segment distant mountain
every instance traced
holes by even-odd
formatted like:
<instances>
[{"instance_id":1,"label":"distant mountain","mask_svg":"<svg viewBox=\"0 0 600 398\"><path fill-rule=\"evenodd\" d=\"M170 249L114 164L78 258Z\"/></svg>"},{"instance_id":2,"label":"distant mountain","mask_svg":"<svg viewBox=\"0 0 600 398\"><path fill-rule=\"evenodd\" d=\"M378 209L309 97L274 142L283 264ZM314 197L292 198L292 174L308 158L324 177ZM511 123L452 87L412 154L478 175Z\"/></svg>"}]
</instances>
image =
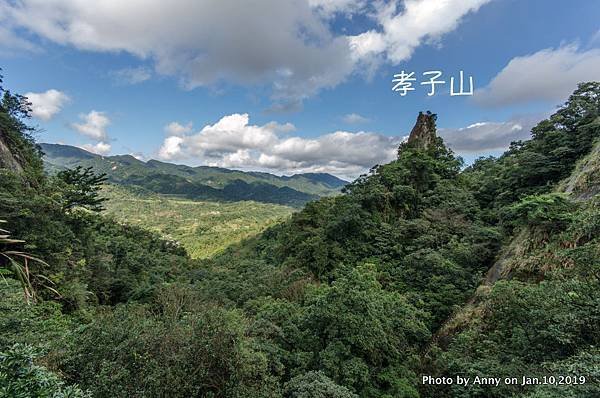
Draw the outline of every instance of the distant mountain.
<instances>
[{"instance_id":1,"label":"distant mountain","mask_svg":"<svg viewBox=\"0 0 600 398\"><path fill-rule=\"evenodd\" d=\"M322 184L332 189L340 189L349 182L339 179L339 178L327 173L304 173L302 174L296 174L289 177L284 176L283 179L289 181L294 180L307 179L314 182L318 184Z\"/></svg>"},{"instance_id":2,"label":"distant mountain","mask_svg":"<svg viewBox=\"0 0 600 398\"><path fill-rule=\"evenodd\" d=\"M98 155L73 146L42 143L41 145L44 155L45 168L50 172L56 172L62 169L80 166L86 167L92 166L97 173L107 173L109 182L120 185L139 187L157 193L171 195L181 195L192 199L205 200L236 201L247 200L296 206L300 206L309 201L325 196L337 194L347 182L327 173L308 173L289 176L279 176L262 172L246 172L216 167L202 166L194 167L163 162L157 160L141 161L130 155L104 156Z\"/></svg>"}]
</instances>

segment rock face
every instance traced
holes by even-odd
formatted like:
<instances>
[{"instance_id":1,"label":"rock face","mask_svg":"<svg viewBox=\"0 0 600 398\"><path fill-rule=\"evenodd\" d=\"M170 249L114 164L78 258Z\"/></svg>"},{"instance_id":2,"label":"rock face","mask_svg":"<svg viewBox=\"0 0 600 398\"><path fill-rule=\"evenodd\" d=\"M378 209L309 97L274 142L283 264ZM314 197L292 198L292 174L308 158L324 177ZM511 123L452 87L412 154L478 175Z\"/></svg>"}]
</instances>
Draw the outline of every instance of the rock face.
<instances>
[{"instance_id":1,"label":"rock face","mask_svg":"<svg viewBox=\"0 0 600 398\"><path fill-rule=\"evenodd\" d=\"M569 177L559 185L558 190L566 193L578 200L586 200L600 194L600 142L597 142L588 155L579 162L570 177Z\"/></svg>"},{"instance_id":2,"label":"rock face","mask_svg":"<svg viewBox=\"0 0 600 398\"><path fill-rule=\"evenodd\" d=\"M424 149L426 149L435 144L436 140L436 122L437 116L428 111L427 113L419 112L416 123L411 132L408 139L408 145L415 146Z\"/></svg>"},{"instance_id":3,"label":"rock face","mask_svg":"<svg viewBox=\"0 0 600 398\"><path fill-rule=\"evenodd\" d=\"M17 173L23 172L23 167L19 161L11 151L8 145L5 134L1 129L0 132L0 169L5 168Z\"/></svg>"}]
</instances>

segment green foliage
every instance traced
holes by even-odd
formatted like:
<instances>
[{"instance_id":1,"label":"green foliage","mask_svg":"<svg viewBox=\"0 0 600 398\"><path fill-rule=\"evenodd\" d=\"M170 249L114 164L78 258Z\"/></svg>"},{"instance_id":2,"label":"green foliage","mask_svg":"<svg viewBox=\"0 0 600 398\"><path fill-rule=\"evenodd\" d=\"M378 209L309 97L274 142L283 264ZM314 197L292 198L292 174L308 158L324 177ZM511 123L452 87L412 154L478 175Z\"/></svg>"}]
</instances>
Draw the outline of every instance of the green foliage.
<instances>
[{"instance_id":1,"label":"green foliage","mask_svg":"<svg viewBox=\"0 0 600 398\"><path fill-rule=\"evenodd\" d=\"M63 209L67 211L77 207L83 208L97 212L104 210L103 203L108 199L99 197L101 186L107 179L106 174L101 174L97 175L93 172L92 167L82 168L80 165L75 168L61 171L57 174L57 178L66 185L63 188Z\"/></svg>"},{"instance_id":2,"label":"green foliage","mask_svg":"<svg viewBox=\"0 0 600 398\"><path fill-rule=\"evenodd\" d=\"M472 397L504 397L519 394L529 397L579 396L595 396L598 392L598 369L594 366L600 341L600 297L598 268L600 264L600 223L598 202L594 201L576 206L562 202L566 199L558 194L530 198L515 206L526 220L545 223L556 219L557 209L561 225L559 229L552 221L553 233L543 237L541 242L527 246L522 254L509 262L512 280L496 282L488 293L481 295L475 303L475 316L467 319L456 334L448 337L442 352L430 351L431 369L447 376L458 375L493 375L497 377L530 376L585 376L588 382L584 386L534 387L512 386L464 388L458 387L431 389L424 395Z\"/></svg>"},{"instance_id":3,"label":"green foliage","mask_svg":"<svg viewBox=\"0 0 600 398\"><path fill-rule=\"evenodd\" d=\"M583 203L564 202L565 198L561 195L544 195L539 203L536 196L524 202L525 217L531 213L533 220L525 220L522 227L526 237L520 244L522 248L520 255L507 262L506 267L511 274L525 280L532 280L548 277L558 272L565 277L575 277L596 280L600 279L600 264L598 260L600 253L600 203L597 198ZM518 203L515 207L520 208Z\"/></svg>"},{"instance_id":4,"label":"green foliage","mask_svg":"<svg viewBox=\"0 0 600 398\"><path fill-rule=\"evenodd\" d=\"M468 169L466 174L471 182L476 197L484 208L500 208L518 200L524 196L549 192L552 186L569 175L575 167L576 162L588 153L595 141L600 138L600 82L580 83L577 89L563 106L549 118L541 122L532 129L532 139L524 142L514 142L508 151L498 159L481 159Z\"/></svg>"},{"instance_id":5,"label":"green foliage","mask_svg":"<svg viewBox=\"0 0 600 398\"><path fill-rule=\"evenodd\" d=\"M307 297L305 315L302 319L302 327L307 340L304 350L312 353L311 364L314 369L320 369L338 383L350 387L364 397L387 395L397 397L409 397L417 395L412 384L415 376L411 371L411 363L415 362L417 349L427 341L429 333L422 321L422 315L400 295L394 292L386 292L377 281L374 267L366 266L356 268L347 275L335 281L332 285L318 288Z\"/></svg>"},{"instance_id":6,"label":"green foliage","mask_svg":"<svg viewBox=\"0 0 600 398\"><path fill-rule=\"evenodd\" d=\"M315 388L314 384L325 384L333 391L341 390L336 385L344 386L352 392L364 397L379 396L416 397L414 366L418 361L418 350L428 340L429 332L421 319L423 314L398 293L385 291L377 281L373 265L365 265L354 269L330 285L308 287L303 304L296 304L285 299L261 298L248 303L246 307L254 320L250 330L253 336L257 337L261 350L267 353L272 373L291 380L287 387L288 394L310 391ZM321 372L328 379L323 379L316 371Z\"/></svg>"},{"instance_id":7,"label":"green foliage","mask_svg":"<svg viewBox=\"0 0 600 398\"><path fill-rule=\"evenodd\" d=\"M471 322L467 329L454 337L449 347L438 364L440 373L450 377L454 375L492 375L503 378L523 375L537 377L545 375L582 376L588 377L588 382L593 383L589 373L572 371L567 374L559 372L549 372L542 364L549 364L575 357L581 349L586 351L600 342L600 296L596 285L583 281L562 281L554 280L536 285L514 281L497 283L481 305L483 313L482 318ZM504 397L527 391L527 387L502 385L498 387L474 386L469 389L457 386L450 387L447 392L436 390L435 396L488 397Z\"/></svg>"},{"instance_id":8,"label":"green foliage","mask_svg":"<svg viewBox=\"0 0 600 398\"><path fill-rule=\"evenodd\" d=\"M572 218L572 213L575 206L567 199L566 195L554 193L548 194L527 196L517 203L506 208L503 220L511 222L520 227L527 226L534 228L539 228L549 232L562 229Z\"/></svg>"},{"instance_id":9,"label":"green foliage","mask_svg":"<svg viewBox=\"0 0 600 398\"><path fill-rule=\"evenodd\" d=\"M0 214L18 240L10 250L45 259L45 263L28 263L29 275L47 275L57 292L40 291L40 301L24 306L18 282L8 278L0 288L0 389L6 396L191 397L512 397L597 396L600 313L600 207L591 178L584 203L550 192L590 150L599 130L599 83L581 84L562 109L534 129L532 141L515 143L500 159L483 159L461 172L462 162L438 138L401 145L396 161L377 167L345 188L344 194L313 201L287 219L251 237L291 209L255 203L204 203L184 199L180 196L231 198L295 202L298 192L308 196L335 192L341 183L329 176L316 174L287 177L139 161L129 156L103 158L72 147L47 146L54 167L87 166L129 188L105 186L108 212L122 222L96 212L102 206L99 185L104 179L83 168L61 172L56 179L42 175L39 155L26 124L27 100L6 92L0 113L1 138L22 169L0 173ZM551 386L458 387L420 385L418 375L540 376L572 373L589 377L587 385L562 390ZM496 258L505 280L475 290ZM163 236L173 236L204 259L191 261L183 248ZM510 241L514 229L519 239L500 253L501 244ZM593 161L585 166L586 175L594 176ZM149 191L181 195L176 197L159 196ZM121 221L154 229L152 233ZM80 384L89 394L64 382ZM31 279L34 290L43 282Z\"/></svg>"},{"instance_id":10,"label":"green foliage","mask_svg":"<svg viewBox=\"0 0 600 398\"><path fill-rule=\"evenodd\" d=\"M162 283L182 278L190 267L190 262L183 249L174 243L163 240L157 235L138 228L119 224L110 219L84 211L65 212L59 199L63 197L60 185L53 185L51 181L45 181L38 187L23 187L17 179L0 179L0 202L0 211L9 223L13 234L26 242L21 244L23 250L43 259L47 265L30 262L29 272L33 275L43 275L51 281L53 287L58 293L62 302L71 309L80 307L87 302L96 302L113 304L135 298L142 299L151 295L153 290ZM47 297L57 295L41 289L48 280L31 280L34 288Z\"/></svg>"},{"instance_id":11,"label":"green foliage","mask_svg":"<svg viewBox=\"0 0 600 398\"><path fill-rule=\"evenodd\" d=\"M271 228L259 237L229 250L206 263L207 270L196 284L209 298L244 308L255 320L252 330L269 356L272 372L287 381L318 370L333 381L362 396L439 396L463 396L459 389L429 391L418 387L415 374L418 352L426 346L427 338L409 334L399 348L386 331L389 319L381 319L368 303L388 314L395 313L383 303L397 296L394 308L408 308L407 313L389 316L397 321L389 330L401 331L419 324L424 337L437 332L446 319L470 298L482 275L493 264L503 239L510 238L513 228L528 229L527 241L521 243L522 253L506 269L523 280L498 284L476 313L488 316L464 329L448 349L422 372L441 370L439 374L518 375L526 369L533 373L545 370L538 364L559 362L595 344L597 279L576 280L569 284L560 278L579 277L593 278L598 268L597 211L587 206L578 206L562 195L547 192L589 149L596 134L593 117L583 112L577 122L562 126L558 118L551 119L573 155L566 161L560 151L547 156L550 135L537 134L531 141L516 144L500 159L481 160L461 174L461 162L438 141L427 150L418 145L402 145L397 160L376 168L344 189L345 195L310 203L287 222ZM507 396L516 392L503 387L493 391L475 388L465 396ZM569 113L577 104L584 91L598 88L583 85L559 114ZM308 272L321 283L317 289L304 275ZM369 271L360 278L365 263L371 263ZM556 278L540 284L531 284L545 278ZM577 135L577 143L566 142ZM281 273L297 276L285 279ZM459 350L473 350L472 356Z\"/></svg>"},{"instance_id":12,"label":"green foliage","mask_svg":"<svg viewBox=\"0 0 600 398\"><path fill-rule=\"evenodd\" d=\"M545 385L534 387L532 391L523 395L526 398L590 398L597 397L600 393L600 350L595 347L579 352L578 354L561 361L543 363L542 367L545 373L553 375L581 375L585 377L585 383L576 385L567 386L563 385Z\"/></svg>"},{"instance_id":13,"label":"green foliage","mask_svg":"<svg viewBox=\"0 0 600 398\"><path fill-rule=\"evenodd\" d=\"M186 290L173 286L164 290L154 311L141 306L119 306L113 311L103 311L96 316L93 322L80 330L73 337L73 343L62 367L68 377L78 380L80 384L91 391L95 397L188 397L192 396L213 397L272 397L277 395L278 387L266 368L266 357L252 348L252 341L245 337L245 321L239 311L230 311L211 306L200 306L191 298Z\"/></svg>"},{"instance_id":14,"label":"green foliage","mask_svg":"<svg viewBox=\"0 0 600 398\"><path fill-rule=\"evenodd\" d=\"M35 364L35 360L39 357L39 353L32 346L15 344L8 349L0 353L0 397L5 398L92 398L88 392L83 391L76 386L70 386L61 381L56 375L44 367Z\"/></svg>"},{"instance_id":15,"label":"green foliage","mask_svg":"<svg viewBox=\"0 0 600 398\"><path fill-rule=\"evenodd\" d=\"M398 160L373 170L373 174L360 178L345 188L347 195L308 204L304 211L294 215L291 221L280 234L281 238L279 261L291 263L308 268L321 278L329 278L337 263L352 263L375 255L386 259L400 248L397 242L405 243L411 236L404 236L406 224L419 219L428 211L436 209L440 218L464 216L466 225L471 224L475 214L462 214L465 209L469 212L473 211L475 204L468 191L460 186L457 175L461 162L439 143L438 147L425 151L408 147L402 151ZM402 243L405 248L414 246Z\"/></svg>"},{"instance_id":16,"label":"green foliage","mask_svg":"<svg viewBox=\"0 0 600 398\"><path fill-rule=\"evenodd\" d=\"M25 242L21 240L11 239L9 231L0 228L0 275L10 275L19 281L25 297L25 300L28 304L36 298L36 293L33 280L39 283L39 280L44 280L40 284L44 285L44 281L50 282L47 277L40 274L31 274L29 266L30 262L38 263L47 266L45 262L26 253L19 251L11 250L7 249L12 245ZM5 223L5 220L0 220L0 223ZM46 285L47 288L54 290L54 289Z\"/></svg>"},{"instance_id":17,"label":"green foliage","mask_svg":"<svg viewBox=\"0 0 600 398\"><path fill-rule=\"evenodd\" d=\"M26 122L30 114L31 106L26 97L18 94L14 94L7 90L2 85L2 76L0 73L0 143L3 142L8 148L21 167L29 174L30 180L33 183L42 178L43 172L43 164L40 155L40 149L36 144L31 134L34 129L28 126ZM2 165L1 159L0 155L0 165Z\"/></svg>"},{"instance_id":18,"label":"green foliage","mask_svg":"<svg viewBox=\"0 0 600 398\"><path fill-rule=\"evenodd\" d=\"M402 148L398 160L374 169L371 175L360 178L345 188L345 195L310 203L300 212L294 214L291 220L266 232L257 245L258 260L274 265L283 264L286 269L303 269L311 272L322 281L331 282L339 276L342 264L351 267L366 261L373 262L378 269L380 282L388 289L407 295L416 306L427 311L428 326L434 329L450 314L454 306L464 301L475 287L482 272L488 268L499 246L500 234L480 221L478 204L468 190L459 173L461 162L438 140L435 146L427 150L407 146ZM219 262L231 262L226 255Z\"/></svg>"},{"instance_id":19,"label":"green foliage","mask_svg":"<svg viewBox=\"0 0 600 398\"><path fill-rule=\"evenodd\" d=\"M357 394L354 394L344 387L336 384L321 372L308 372L308 373L295 377L286 384L285 397L290 398L358 398Z\"/></svg>"},{"instance_id":20,"label":"green foliage","mask_svg":"<svg viewBox=\"0 0 600 398\"><path fill-rule=\"evenodd\" d=\"M23 294L18 282L10 279L5 279L0 284L0 294L2 298L0 305L0 349L6 349L16 343L33 345L47 353L60 345L62 340L76 323L62 314L60 303L40 300L29 305L24 305Z\"/></svg>"}]
</instances>

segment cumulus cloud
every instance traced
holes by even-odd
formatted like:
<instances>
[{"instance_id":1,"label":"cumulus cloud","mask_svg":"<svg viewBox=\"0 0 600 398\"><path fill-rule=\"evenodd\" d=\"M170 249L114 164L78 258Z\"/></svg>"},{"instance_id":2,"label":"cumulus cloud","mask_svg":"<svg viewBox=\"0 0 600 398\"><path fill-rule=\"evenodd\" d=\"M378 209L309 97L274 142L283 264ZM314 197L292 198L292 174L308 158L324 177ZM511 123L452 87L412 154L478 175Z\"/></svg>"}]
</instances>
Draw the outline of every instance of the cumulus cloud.
<instances>
[{"instance_id":1,"label":"cumulus cloud","mask_svg":"<svg viewBox=\"0 0 600 398\"><path fill-rule=\"evenodd\" d=\"M264 0L256 2L242 2L231 0L176 0L167 2L160 0L131 0L124 2L100 2L93 7L79 0L23 0L0 3L0 25L11 31L23 30L53 42L91 51L125 51L142 59L153 61L155 71L161 74L179 76L183 85L188 88L211 85L222 82L246 85L272 84L274 109L297 109L302 100L346 80L363 63L375 64L383 58L394 64L407 59L419 44L438 39L458 26L464 15L475 11L488 0L393 0L386 2L370 2L363 0L302 0L296 1ZM354 36L346 36L336 31L334 14L351 19L356 12L374 22L375 28ZM131 81L139 81L148 77L144 70L122 72Z\"/></svg>"},{"instance_id":2,"label":"cumulus cloud","mask_svg":"<svg viewBox=\"0 0 600 398\"><path fill-rule=\"evenodd\" d=\"M343 116L342 119L343 122L349 124L356 124L365 123L370 121L371 120L367 118L356 113L351 113Z\"/></svg>"},{"instance_id":3,"label":"cumulus cloud","mask_svg":"<svg viewBox=\"0 0 600 398\"><path fill-rule=\"evenodd\" d=\"M259 170L283 174L306 172L328 172L350 180L367 171L376 164L383 164L395 159L398 146L407 136L387 136L379 133L362 131L357 132L337 131L312 138L290 135L294 125L272 122L262 125L252 125L248 114L233 114L223 117L215 123L207 125L200 130L179 135L167 135L158 151L158 158L169 161L180 160L212 166L249 170ZM515 116L506 121L483 121L459 128L439 128L438 133L455 152L466 155L483 155L507 149L511 142L530 138L530 129L548 114L530 114Z\"/></svg>"},{"instance_id":4,"label":"cumulus cloud","mask_svg":"<svg viewBox=\"0 0 600 398\"><path fill-rule=\"evenodd\" d=\"M337 14L342 14L351 15L360 11L364 9L367 4L367 0L308 0L309 5L327 17L331 17Z\"/></svg>"},{"instance_id":5,"label":"cumulus cloud","mask_svg":"<svg viewBox=\"0 0 600 398\"><path fill-rule=\"evenodd\" d=\"M485 106L501 106L532 101L564 101L581 81L600 80L600 49L580 50L577 45L572 44L553 49L545 49L532 54L513 58L487 86L475 92L474 100Z\"/></svg>"},{"instance_id":6,"label":"cumulus cloud","mask_svg":"<svg viewBox=\"0 0 600 398\"><path fill-rule=\"evenodd\" d=\"M480 122L474 123L465 127L453 129L447 128L443 128L439 129L439 134L444 140L446 144L456 152L461 153L484 153L503 150L507 149L511 142L520 140L529 139L531 129L535 124L545 116L537 115L528 115L526 116L518 116L503 122Z\"/></svg>"},{"instance_id":7,"label":"cumulus cloud","mask_svg":"<svg viewBox=\"0 0 600 398\"><path fill-rule=\"evenodd\" d=\"M107 155L110 151L112 146L108 143L102 141L95 144L85 144L80 146L81 148L90 152L95 153L101 155Z\"/></svg>"},{"instance_id":8,"label":"cumulus cloud","mask_svg":"<svg viewBox=\"0 0 600 398\"><path fill-rule=\"evenodd\" d=\"M71 127L81 134L99 142L106 142L108 138L106 131L107 126L110 124L110 119L105 113L93 110L87 114L81 114L82 123L72 123Z\"/></svg>"},{"instance_id":9,"label":"cumulus cloud","mask_svg":"<svg viewBox=\"0 0 600 398\"><path fill-rule=\"evenodd\" d=\"M82 121L81 123L71 123L71 127L79 133L95 141L95 144L86 144L79 146L83 149L101 155L105 155L109 153L111 149L110 140L106 131L106 129L110 124L110 118L103 112L93 110L86 114L80 114L79 116Z\"/></svg>"},{"instance_id":10,"label":"cumulus cloud","mask_svg":"<svg viewBox=\"0 0 600 398\"><path fill-rule=\"evenodd\" d=\"M126 68L122 69L112 72L113 77L117 83L122 84L136 84L141 83L148 80L152 77L152 71L145 67L137 67L135 68Z\"/></svg>"},{"instance_id":11,"label":"cumulus cloud","mask_svg":"<svg viewBox=\"0 0 600 398\"><path fill-rule=\"evenodd\" d=\"M192 128L192 123L190 122L185 125L183 125L177 122L172 122L170 123L164 127L165 133L170 136L180 136L188 133L191 132Z\"/></svg>"},{"instance_id":12,"label":"cumulus cloud","mask_svg":"<svg viewBox=\"0 0 600 398\"><path fill-rule=\"evenodd\" d=\"M31 103L32 116L38 119L45 121L52 119L55 115L61 111L63 107L70 99L65 93L55 89L51 89L44 92L39 93L27 92L25 95Z\"/></svg>"},{"instance_id":13,"label":"cumulus cloud","mask_svg":"<svg viewBox=\"0 0 600 398\"><path fill-rule=\"evenodd\" d=\"M214 124L206 126L197 132L180 136L167 136L158 152L159 159L168 160L193 159L207 165L232 168L273 171L281 173L302 172L329 172L348 178L354 178L376 164L391 161L395 156L396 150L403 137L390 137L370 132L352 132L338 131L313 138L286 135L294 129L293 125L271 122L261 126L250 124L249 114L232 114L222 118Z\"/></svg>"},{"instance_id":14,"label":"cumulus cloud","mask_svg":"<svg viewBox=\"0 0 600 398\"><path fill-rule=\"evenodd\" d=\"M370 62L372 57L380 54L384 55L386 59L395 64L410 58L414 50L424 42L430 42L438 40L445 34L455 29L459 24L465 15L476 11L491 0L407 0L402 3L397 1L375 3L375 17L379 27L349 38L354 58L358 60L366 60Z\"/></svg>"},{"instance_id":15,"label":"cumulus cloud","mask_svg":"<svg viewBox=\"0 0 600 398\"><path fill-rule=\"evenodd\" d=\"M178 158L183 157L182 145L184 142L184 138L177 136L170 136L165 139L163 143L158 152L159 158L165 160L170 160Z\"/></svg>"},{"instance_id":16,"label":"cumulus cloud","mask_svg":"<svg viewBox=\"0 0 600 398\"><path fill-rule=\"evenodd\" d=\"M332 35L328 25L306 1L265 0L246 4L231 0L182 0L166 2L161 0L132 0L125 2L103 2L91 8L87 3L75 0L56 0L50 1L24 0L19 2L0 5L0 15L5 15L4 24L18 28L23 28L54 42L92 51L126 51L141 58L154 60L155 69L160 73L180 76L183 86L190 88L209 85L222 81L244 84L273 82L274 95L277 100L301 99L313 94L320 89L338 84L350 72L352 67L345 38Z\"/></svg>"}]
</instances>

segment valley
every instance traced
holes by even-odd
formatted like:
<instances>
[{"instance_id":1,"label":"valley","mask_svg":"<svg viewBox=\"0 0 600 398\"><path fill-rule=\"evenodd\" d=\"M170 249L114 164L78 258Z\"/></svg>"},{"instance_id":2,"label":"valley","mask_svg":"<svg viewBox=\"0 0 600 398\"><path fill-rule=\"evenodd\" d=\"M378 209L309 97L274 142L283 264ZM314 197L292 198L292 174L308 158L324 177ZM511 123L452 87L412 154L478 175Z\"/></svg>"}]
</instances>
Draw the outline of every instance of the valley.
<instances>
[{"instance_id":1,"label":"valley","mask_svg":"<svg viewBox=\"0 0 600 398\"><path fill-rule=\"evenodd\" d=\"M384 0L136 1L0 0L0 398L600 398L600 1Z\"/></svg>"},{"instance_id":2,"label":"valley","mask_svg":"<svg viewBox=\"0 0 600 398\"><path fill-rule=\"evenodd\" d=\"M293 212L294 208L277 204L248 201L224 202L191 200L185 197L162 195L118 185L106 184L102 190L102 196L108 199L106 203L106 214L121 222L139 226L160 234L166 238L181 243L192 258L208 258L222 251L228 246L259 233L269 226L284 220Z\"/></svg>"},{"instance_id":3,"label":"valley","mask_svg":"<svg viewBox=\"0 0 600 398\"><path fill-rule=\"evenodd\" d=\"M100 157L72 147L58 149L78 156L53 156L47 145L44 160L18 110L19 102L8 93L0 113L0 272L5 282L0 285L0 387L8 386L9 396L104 397L217 397L290 398L324 396L339 398L378 397L550 398L599 396L600 323L600 205L599 198L600 82L581 83L561 108L533 128L531 139L514 143L501 157L480 158L467 167L437 134L437 114L421 111L407 141L397 147L397 157L344 186L327 175L276 176L135 161L128 157ZM526 376L530 380L578 380L570 385L498 382ZM274 201L251 200L266 183L276 195ZM325 196L300 204L301 195L318 196L318 191ZM234 196L227 186L246 187Z\"/></svg>"}]
</instances>

